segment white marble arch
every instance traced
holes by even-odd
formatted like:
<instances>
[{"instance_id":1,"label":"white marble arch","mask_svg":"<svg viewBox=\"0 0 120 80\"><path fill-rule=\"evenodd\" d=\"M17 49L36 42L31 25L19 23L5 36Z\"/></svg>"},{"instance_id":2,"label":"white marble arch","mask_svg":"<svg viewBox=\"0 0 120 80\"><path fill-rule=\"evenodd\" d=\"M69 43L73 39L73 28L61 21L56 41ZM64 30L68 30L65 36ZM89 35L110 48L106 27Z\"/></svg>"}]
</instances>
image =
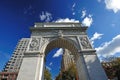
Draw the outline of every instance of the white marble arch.
<instances>
[{"instance_id":1,"label":"white marble arch","mask_svg":"<svg viewBox=\"0 0 120 80\"><path fill-rule=\"evenodd\" d=\"M94 49L92 47L86 33L87 27L81 27L81 24L72 23L68 24L64 23L52 23L53 26L54 24L59 26L64 24L67 25L74 25L74 27L65 27L67 26L61 27L45 27L43 26L47 23L42 23L44 24L39 24L32 28L31 27L31 32L32 32L30 40L27 51L24 54L23 62L22 62L17 79L18 80L44 80L44 61L45 57L50 50L56 47L65 48L66 48L72 52L75 57L75 60L78 73L79 77L79 80L107 80L106 74L105 73L98 59ZM40 26L41 27L38 27L36 26ZM46 24L49 25L49 23ZM50 24L51 26L51 23Z\"/></svg>"}]
</instances>

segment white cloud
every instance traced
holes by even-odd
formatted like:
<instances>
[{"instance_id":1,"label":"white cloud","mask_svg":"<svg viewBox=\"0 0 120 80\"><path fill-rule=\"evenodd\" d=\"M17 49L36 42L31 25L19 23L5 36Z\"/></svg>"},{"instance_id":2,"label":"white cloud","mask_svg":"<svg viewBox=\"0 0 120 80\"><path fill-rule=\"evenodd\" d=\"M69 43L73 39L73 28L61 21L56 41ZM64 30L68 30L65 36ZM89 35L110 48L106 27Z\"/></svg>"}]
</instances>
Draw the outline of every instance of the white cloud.
<instances>
[{"instance_id":1,"label":"white cloud","mask_svg":"<svg viewBox=\"0 0 120 80\"><path fill-rule=\"evenodd\" d=\"M56 53L52 56L54 57L58 57L63 54L63 49L61 47L60 49L56 51Z\"/></svg>"},{"instance_id":2,"label":"white cloud","mask_svg":"<svg viewBox=\"0 0 120 80\"><path fill-rule=\"evenodd\" d=\"M95 32L93 36L90 40L92 44L93 44L95 40L100 39L101 39L101 38L103 34Z\"/></svg>"},{"instance_id":3,"label":"white cloud","mask_svg":"<svg viewBox=\"0 0 120 80\"><path fill-rule=\"evenodd\" d=\"M52 17L52 14L48 12L42 12L40 15L40 20L42 21L46 21L47 22L51 21Z\"/></svg>"},{"instance_id":4,"label":"white cloud","mask_svg":"<svg viewBox=\"0 0 120 80\"><path fill-rule=\"evenodd\" d=\"M101 0L96 0L99 2L101 2Z\"/></svg>"},{"instance_id":5,"label":"white cloud","mask_svg":"<svg viewBox=\"0 0 120 80\"><path fill-rule=\"evenodd\" d=\"M111 40L111 41L103 43L105 44L97 48L95 48L97 51L98 56L100 57L101 56L105 57L113 55L115 55L115 54L120 52L120 34L118 35Z\"/></svg>"},{"instance_id":6,"label":"white cloud","mask_svg":"<svg viewBox=\"0 0 120 80\"><path fill-rule=\"evenodd\" d=\"M114 13L117 13L120 9L120 0L105 0L106 8L114 11Z\"/></svg>"},{"instance_id":7,"label":"white cloud","mask_svg":"<svg viewBox=\"0 0 120 80\"><path fill-rule=\"evenodd\" d=\"M77 13L73 12L72 15L75 15Z\"/></svg>"},{"instance_id":8,"label":"white cloud","mask_svg":"<svg viewBox=\"0 0 120 80\"><path fill-rule=\"evenodd\" d=\"M79 23L79 20L72 19L66 18L62 19L59 19L54 22L60 23L63 22L68 22L71 23L69 22Z\"/></svg>"},{"instance_id":9,"label":"white cloud","mask_svg":"<svg viewBox=\"0 0 120 80\"><path fill-rule=\"evenodd\" d=\"M49 70L51 70L51 68L47 66L45 67Z\"/></svg>"},{"instance_id":10,"label":"white cloud","mask_svg":"<svg viewBox=\"0 0 120 80\"><path fill-rule=\"evenodd\" d=\"M84 18L86 15L86 10L82 10L82 14L81 18Z\"/></svg>"},{"instance_id":11,"label":"white cloud","mask_svg":"<svg viewBox=\"0 0 120 80\"><path fill-rule=\"evenodd\" d=\"M111 26L114 27L117 25L113 23L112 22Z\"/></svg>"},{"instance_id":12,"label":"white cloud","mask_svg":"<svg viewBox=\"0 0 120 80\"><path fill-rule=\"evenodd\" d=\"M88 15L90 16L85 17L83 21L82 22L83 26L87 26L90 27L93 22L92 15Z\"/></svg>"},{"instance_id":13,"label":"white cloud","mask_svg":"<svg viewBox=\"0 0 120 80\"><path fill-rule=\"evenodd\" d=\"M72 15L75 15L75 10L74 12L76 4L75 2L72 6Z\"/></svg>"},{"instance_id":14,"label":"white cloud","mask_svg":"<svg viewBox=\"0 0 120 80\"><path fill-rule=\"evenodd\" d=\"M49 65L51 66L53 63L51 61Z\"/></svg>"},{"instance_id":15,"label":"white cloud","mask_svg":"<svg viewBox=\"0 0 120 80\"><path fill-rule=\"evenodd\" d=\"M74 9L76 5L76 4L75 2L72 6L72 11L74 11Z\"/></svg>"},{"instance_id":16,"label":"white cloud","mask_svg":"<svg viewBox=\"0 0 120 80\"><path fill-rule=\"evenodd\" d=\"M76 5L76 4L75 2L72 7L73 9Z\"/></svg>"}]
</instances>

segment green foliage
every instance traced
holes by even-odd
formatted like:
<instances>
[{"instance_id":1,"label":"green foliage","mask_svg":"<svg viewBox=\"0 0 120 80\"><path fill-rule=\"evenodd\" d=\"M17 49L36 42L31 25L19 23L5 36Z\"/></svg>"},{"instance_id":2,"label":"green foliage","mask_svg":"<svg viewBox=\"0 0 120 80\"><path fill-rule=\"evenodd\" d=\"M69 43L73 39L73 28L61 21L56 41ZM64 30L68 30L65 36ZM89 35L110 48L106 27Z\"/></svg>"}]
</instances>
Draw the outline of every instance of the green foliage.
<instances>
[{"instance_id":1,"label":"green foliage","mask_svg":"<svg viewBox=\"0 0 120 80\"><path fill-rule=\"evenodd\" d=\"M76 77L77 75L77 69L74 63L72 63L68 69L69 70L67 70L71 77Z\"/></svg>"},{"instance_id":2,"label":"green foliage","mask_svg":"<svg viewBox=\"0 0 120 80\"><path fill-rule=\"evenodd\" d=\"M69 68L66 70L61 72L56 78L56 80L77 80L78 76L77 70L75 64L73 63L71 64L70 64Z\"/></svg>"},{"instance_id":3,"label":"green foliage","mask_svg":"<svg viewBox=\"0 0 120 80\"><path fill-rule=\"evenodd\" d=\"M60 73L56 78L56 80L62 80L62 74Z\"/></svg>"},{"instance_id":4,"label":"green foliage","mask_svg":"<svg viewBox=\"0 0 120 80\"><path fill-rule=\"evenodd\" d=\"M48 69L45 69L44 72L44 80L52 80L51 77L51 75Z\"/></svg>"}]
</instances>

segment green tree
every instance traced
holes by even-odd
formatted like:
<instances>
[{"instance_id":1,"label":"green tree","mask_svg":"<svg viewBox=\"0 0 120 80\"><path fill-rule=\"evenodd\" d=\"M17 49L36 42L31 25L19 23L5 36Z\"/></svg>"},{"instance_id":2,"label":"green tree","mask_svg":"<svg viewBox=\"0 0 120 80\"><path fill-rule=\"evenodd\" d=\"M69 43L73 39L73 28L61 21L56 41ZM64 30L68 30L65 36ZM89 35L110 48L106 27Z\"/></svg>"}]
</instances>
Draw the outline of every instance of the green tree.
<instances>
[{"instance_id":1,"label":"green tree","mask_svg":"<svg viewBox=\"0 0 120 80\"><path fill-rule=\"evenodd\" d=\"M102 65L109 79L112 79L116 77L119 79L117 80L120 80L120 58L115 58L111 60L106 62L102 62Z\"/></svg>"},{"instance_id":2,"label":"green tree","mask_svg":"<svg viewBox=\"0 0 120 80\"><path fill-rule=\"evenodd\" d=\"M71 77L71 80L74 80L72 79L77 80L78 76L78 74L76 66L74 63L71 63L67 71L69 76Z\"/></svg>"},{"instance_id":3,"label":"green tree","mask_svg":"<svg viewBox=\"0 0 120 80\"><path fill-rule=\"evenodd\" d=\"M62 74L60 72L59 74L56 78L55 80L62 80Z\"/></svg>"},{"instance_id":4,"label":"green tree","mask_svg":"<svg viewBox=\"0 0 120 80\"><path fill-rule=\"evenodd\" d=\"M68 69L68 72L72 75L70 76L76 77L78 75L76 66L73 62Z\"/></svg>"},{"instance_id":5,"label":"green tree","mask_svg":"<svg viewBox=\"0 0 120 80\"><path fill-rule=\"evenodd\" d=\"M71 63L68 69L64 71L60 71L62 72L56 77L56 80L78 80L78 76L77 69L74 63Z\"/></svg>"},{"instance_id":6,"label":"green tree","mask_svg":"<svg viewBox=\"0 0 120 80\"><path fill-rule=\"evenodd\" d=\"M44 72L44 80L52 80L51 77L50 71L47 69L45 69Z\"/></svg>"}]
</instances>

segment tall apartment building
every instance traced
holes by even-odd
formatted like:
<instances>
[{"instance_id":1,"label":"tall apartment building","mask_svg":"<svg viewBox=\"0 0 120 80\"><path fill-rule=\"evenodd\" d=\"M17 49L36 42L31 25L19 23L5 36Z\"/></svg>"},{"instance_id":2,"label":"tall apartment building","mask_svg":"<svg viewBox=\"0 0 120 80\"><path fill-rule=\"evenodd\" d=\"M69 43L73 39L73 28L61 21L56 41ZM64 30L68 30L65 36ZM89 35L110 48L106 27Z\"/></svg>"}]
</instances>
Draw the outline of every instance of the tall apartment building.
<instances>
[{"instance_id":1,"label":"tall apartment building","mask_svg":"<svg viewBox=\"0 0 120 80\"><path fill-rule=\"evenodd\" d=\"M5 66L3 70L0 74L0 80L15 80L15 79L17 76L17 74L19 70L23 59L24 53L26 50L29 42L29 38L22 38L18 43L13 53L11 58Z\"/></svg>"},{"instance_id":2,"label":"tall apartment building","mask_svg":"<svg viewBox=\"0 0 120 80\"><path fill-rule=\"evenodd\" d=\"M62 70L67 70L68 68L71 64L72 63L76 62L74 61L74 57L68 49L64 49L62 58L61 67Z\"/></svg>"}]
</instances>

